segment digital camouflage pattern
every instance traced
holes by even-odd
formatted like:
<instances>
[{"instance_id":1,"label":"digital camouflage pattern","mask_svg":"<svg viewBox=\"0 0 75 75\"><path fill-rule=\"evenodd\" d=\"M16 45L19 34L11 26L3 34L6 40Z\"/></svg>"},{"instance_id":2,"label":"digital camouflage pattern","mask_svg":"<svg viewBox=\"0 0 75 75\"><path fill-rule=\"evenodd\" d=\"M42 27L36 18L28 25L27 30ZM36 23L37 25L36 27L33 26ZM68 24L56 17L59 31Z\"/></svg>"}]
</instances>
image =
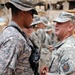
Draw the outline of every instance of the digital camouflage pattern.
<instances>
[{"instance_id":1,"label":"digital camouflage pattern","mask_svg":"<svg viewBox=\"0 0 75 75\"><path fill-rule=\"evenodd\" d=\"M32 75L33 73L33 72L30 66L29 61L29 57L31 53L31 49L30 48L27 44L26 40L24 38L18 31L18 30L12 27L9 27L5 29L4 30L1 34L0 37L0 75ZM9 25L14 25L20 28L16 23L12 21Z\"/></svg>"},{"instance_id":2,"label":"digital camouflage pattern","mask_svg":"<svg viewBox=\"0 0 75 75\"><path fill-rule=\"evenodd\" d=\"M50 64L50 73L46 74L49 75L75 75L75 37L71 36L69 37L62 42L57 43L57 46L56 44L55 49L52 53Z\"/></svg>"},{"instance_id":3,"label":"digital camouflage pattern","mask_svg":"<svg viewBox=\"0 0 75 75\"><path fill-rule=\"evenodd\" d=\"M41 52L40 63L40 68L44 66L45 66L49 67L50 65L50 61L51 53L49 49L50 47L51 44L52 46L52 34L45 33L45 39L42 44Z\"/></svg>"},{"instance_id":4,"label":"digital camouflage pattern","mask_svg":"<svg viewBox=\"0 0 75 75\"><path fill-rule=\"evenodd\" d=\"M49 50L49 48L51 44L51 39L52 41L51 37L52 35L49 36L44 29L38 29L37 31L33 32L31 36L30 37L37 46L39 47L40 53L39 67L39 71L41 67L44 66L48 66L49 67L50 62L49 64L51 53Z\"/></svg>"}]
</instances>

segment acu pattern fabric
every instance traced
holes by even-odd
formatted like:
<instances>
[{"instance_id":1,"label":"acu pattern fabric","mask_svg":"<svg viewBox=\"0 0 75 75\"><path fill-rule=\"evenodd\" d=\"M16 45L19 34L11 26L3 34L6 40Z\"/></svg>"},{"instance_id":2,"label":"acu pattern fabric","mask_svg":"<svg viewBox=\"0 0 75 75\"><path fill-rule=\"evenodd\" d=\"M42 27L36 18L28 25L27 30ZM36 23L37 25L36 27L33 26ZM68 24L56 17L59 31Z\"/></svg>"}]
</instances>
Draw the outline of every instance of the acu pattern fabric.
<instances>
[{"instance_id":1,"label":"acu pattern fabric","mask_svg":"<svg viewBox=\"0 0 75 75\"><path fill-rule=\"evenodd\" d=\"M43 29L38 29L37 31L33 32L30 38L32 39L35 44L39 47L40 53L39 67L39 71L41 67L44 66L48 66L49 68L50 61L49 63L50 59L51 53L49 50L49 47L51 43L51 37L48 36L50 35L47 35L46 31Z\"/></svg>"},{"instance_id":2,"label":"acu pattern fabric","mask_svg":"<svg viewBox=\"0 0 75 75\"><path fill-rule=\"evenodd\" d=\"M52 53L50 64L50 73L47 75L75 75L75 37L71 36L69 37L63 41L58 43L55 47L55 49Z\"/></svg>"},{"instance_id":3,"label":"acu pattern fabric","mask_svg":"<svg viewBox=\"0 0 75 75\"><path fill-rule=\"evenodd\" d=\"M7 27L2 33L0 37L0 75L32 75L33 73L32 69L31 69L29 61L29 57L31 53L31 49L27 44L26 40L25 39L21 34L22 33L17 32L19 31L13 27ZM16 23L12 21L9 25L14 25L20 28Z\"/></svg>"},{"instance_id":4,"label":"acu pattern fabric","mask_svg":"<svg viewBox=\"0 0 75 75\"><path fill-rule=\"evenodd\" d=\"M49 49L50 46L52 41L51 37L52 36L47 33L45 33L45 37L46 35L45 39L42 44L41 52L40 63L40 67L46 66L49 67L50 65L50 61L51 53Z\"/></svg>"}]
</instances>

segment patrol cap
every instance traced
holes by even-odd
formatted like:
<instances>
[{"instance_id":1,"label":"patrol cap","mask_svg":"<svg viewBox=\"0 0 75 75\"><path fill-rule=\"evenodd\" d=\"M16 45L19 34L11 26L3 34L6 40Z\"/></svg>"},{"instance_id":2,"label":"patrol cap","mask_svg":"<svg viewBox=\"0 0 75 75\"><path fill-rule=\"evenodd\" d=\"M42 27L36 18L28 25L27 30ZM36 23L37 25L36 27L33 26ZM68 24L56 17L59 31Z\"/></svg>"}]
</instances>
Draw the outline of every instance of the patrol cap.
<instances>
[{"instance_id":1,"label":"patrol cap","mask_svg":"<svg viewBox=\"0 0 75 75\"><path fill-rule=\"evenodd\" d=\"M36 25L40 23L42 23L46 26L47 26L49 21L48 20L46 17L42 17L36 16L38 17L34 17L33 21L30 26Z\"/></svg>"},{"instance_id":2,"label":"patrol cap","mask_svg":"<svg viewBox=\"0 0 75 75\"><path fill-rule=\"evenodd\" d=\"M68 21L72 21L75 20L75 18L74 14L66 12L61 12L58 17L53 20L55 22L63 23Z\"/></svg>"},{"instance_id":3,"label":"patrol cap","mask_svg":"<svg viewBox=\"0 0 75 75\"><path fill-rule=\"evenodd\" d=\"M11 4L15 6L17 8L23 11L28 11L32 10L33 14L38 14L34 7L34 4L32 0L10 0L10 1L5 3L5 4L8 9L11 8Z\"/></svg>"},{"instance_id":4,"label":"patrol cap","mask_svg":"<svg viewBox=\"0 0 75 75\"><path fill-rule=\"evenodd\" d=\"M50 28L46 28L44 29L47 33L47 31L52 31L52 29Z\"/></svg>"}]
</instances>

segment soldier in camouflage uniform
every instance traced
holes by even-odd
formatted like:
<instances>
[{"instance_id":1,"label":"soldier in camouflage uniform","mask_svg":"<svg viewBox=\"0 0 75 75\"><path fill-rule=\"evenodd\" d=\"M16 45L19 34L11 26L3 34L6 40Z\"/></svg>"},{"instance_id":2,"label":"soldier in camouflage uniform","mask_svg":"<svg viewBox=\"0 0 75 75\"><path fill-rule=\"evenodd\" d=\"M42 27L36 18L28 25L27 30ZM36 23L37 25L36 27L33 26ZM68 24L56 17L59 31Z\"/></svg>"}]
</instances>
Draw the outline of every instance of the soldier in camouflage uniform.
<instances>
[{"instance_id":1,"label":"soldier in camouflage uniform","mask_svg":"<svg viewBox=\"0 0 75 75\"><path fill-rule=\"evenodd\" d=\"M55 29L55 33L59 39L60 41L56 44L55 49L52 53L50 64L50 68L49 69L46 67L42 67L41 70L41 75L75 75L75 37L71 36L73 35L73 31L75 27L75 16L73 14L65 12L61 12L59 16L54 20L56 22Z\"/></svg>"},{"instance_id":2,"label":"soldier in camouflage uniform","mask_svg":"<svg viewBox=\"0 0 75 75\"><path fill-rule=\"evenodd\" d=\"M11 8L12 12L12 19L10 23L9 22L9 27L5 28L1 34L0 37L0 75L33 75L33 72L31 66L30 68L29 58L31 53L31 49L28 45L26 40L19 31L15 28L11 26L11 25L15 26L21 30L23 33L22 28L24 27L29 28L33 18L33 14L37 14L36 9L35 11L34 6L31 1L21 0L10 0L12 1L8 2L5 4L8 9Z\"/></svg>"},{"instance_id":3,"label":"soldier in camouflage uniform","mask_svg":"<svg viewBox=\"0 0 75 75\"><path fill-rule=\"evenodd\" d=\"M34 16L34 19L31 25L31 27L34 27L34 31L31 33L30 37L33 41L39 48L40 50L41 44L43 42L45 38L45 33L44 29L46 28L46 25L43 24L45 24L43 20L43 17L47 23L47 19L44 17L37 16L36 19ZM36 26L37 28L35 31ZM35 24L35 28L34 26Z\"/></svg>"},{"instance_id":4,"label":"soldier in camouflage uniform","mask_svg":"<svg viewBox=\"0 0 75 75\"><path fill-rule=\"evenodd\" d=\"M40 50L40 58L39 65L39 69L43 66L45 65L49 67L49 66L50 62L49 64L50 58L51 53L49 49L50 49L51 42L51 38L50 35L48 39L48 36L45 30L46 30L46 27L48 27L48 22L49 22L46 17L41 17L37 16L34 20L32 24L31 25L31 26L35 25L36 28L36 25L38 29L32 33L30 37L39 48Z\"/></svg>"}]
</instances>

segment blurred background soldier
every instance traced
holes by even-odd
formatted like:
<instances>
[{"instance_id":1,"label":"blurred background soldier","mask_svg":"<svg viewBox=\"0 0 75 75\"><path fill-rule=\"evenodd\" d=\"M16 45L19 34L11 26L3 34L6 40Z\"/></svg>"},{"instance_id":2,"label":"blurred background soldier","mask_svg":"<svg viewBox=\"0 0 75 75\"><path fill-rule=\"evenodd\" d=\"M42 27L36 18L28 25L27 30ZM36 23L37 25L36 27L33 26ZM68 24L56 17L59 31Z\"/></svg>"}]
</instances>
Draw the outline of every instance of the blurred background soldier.
<instances>
[{"instance_id":1,"label":"blurred background soldier","mask_svg":"<svg viewBox=\"0 0 75 75\"><path fill-rule=\"evenodd\" d=\"M49 61L50 61L50 55L51 55L50 49L53 50L51 49L53 47L51 46L53 41L52 41L53 37L52 37L52 27L50 29L48 29L50 25L49 21L47 17L34 16L33 22L32 23L31 26L30 26L31 28L28 29L24 29L24 31L27 31L27 34L31 39L38 47L40 51L40 61L39 61L39 69L43 66L45 65L49 67L49 65L50 64ZM47 31L50 32L48 35ZM51 46L51 48L50 47ZM27 30L28 30L28 31ZM29 34L28 34L29 33Z\"/></svg>"}]
</instances>

